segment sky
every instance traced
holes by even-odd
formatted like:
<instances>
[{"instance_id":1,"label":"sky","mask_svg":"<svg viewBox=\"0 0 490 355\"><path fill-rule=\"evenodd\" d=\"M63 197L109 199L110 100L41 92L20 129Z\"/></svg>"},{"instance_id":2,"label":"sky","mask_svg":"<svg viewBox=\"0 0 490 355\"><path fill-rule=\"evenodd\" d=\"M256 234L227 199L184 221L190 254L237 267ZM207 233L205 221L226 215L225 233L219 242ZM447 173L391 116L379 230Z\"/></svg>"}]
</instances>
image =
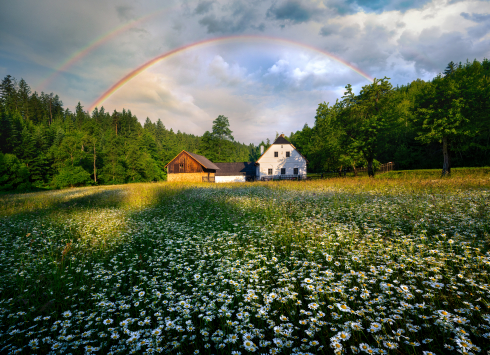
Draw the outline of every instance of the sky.
<instances>
[{"instance_id":1,"label":"sky","mask_svg":"<svg viewBox=\"0 0 490 355\"><path fill-rule=\"evenodd\" d=\"M132 0L15 0L0 4L0 77L10 75L19 80L23 77L34 91L58 94L66 107L73 111L79 101L86 111L103 105L106 111L129 109L143 123L147 117L155 123L160 118L167 129L200 135L212 128L212 121L220 115L227 116L236 141L255 144L282 133L287 135L314 123L317 106L323 102L333 103L342 96L346 85L351 84L356 92L376 78L388 77L393 85L405 85L418 78L428 81L444 70L449 62L463 62L490 58L490 2L466 0L318 0L179 0Z\"/></svg>"}]
</instances>

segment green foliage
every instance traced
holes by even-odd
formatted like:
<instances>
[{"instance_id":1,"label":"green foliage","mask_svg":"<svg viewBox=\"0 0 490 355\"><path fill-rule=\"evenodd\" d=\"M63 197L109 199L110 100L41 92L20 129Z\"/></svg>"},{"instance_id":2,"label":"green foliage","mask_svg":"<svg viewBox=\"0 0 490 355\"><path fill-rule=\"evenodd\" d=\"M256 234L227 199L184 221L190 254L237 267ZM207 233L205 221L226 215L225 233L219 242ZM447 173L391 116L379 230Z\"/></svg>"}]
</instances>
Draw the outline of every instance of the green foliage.
<instances>
[{"instance_id":1,"label":"green foliage","mask_svg":"<svg viewBox=\"0 0 490 355\"><path fill-rule=\"evenodd\" d=\"M29 172L25 164L21 163L19 159L15 155L9 154L4 154L0 153L0 191L11 190L17 189L20 190L25 190L30 188L29 177Z\"/></svg>"},{"instance_id":2,"label":"green foliage","mask_svg":"<svg viewBox=\"0 0 490 355\"><path fill-rule=\"evenodd\" d=\"M55 175L52 181L52 185L57 188L72 187L90 185L92 181L88 172L84 170L81 166L69 166L71 165L61 168L56 176Z\"/></svg>"}]
</instances>

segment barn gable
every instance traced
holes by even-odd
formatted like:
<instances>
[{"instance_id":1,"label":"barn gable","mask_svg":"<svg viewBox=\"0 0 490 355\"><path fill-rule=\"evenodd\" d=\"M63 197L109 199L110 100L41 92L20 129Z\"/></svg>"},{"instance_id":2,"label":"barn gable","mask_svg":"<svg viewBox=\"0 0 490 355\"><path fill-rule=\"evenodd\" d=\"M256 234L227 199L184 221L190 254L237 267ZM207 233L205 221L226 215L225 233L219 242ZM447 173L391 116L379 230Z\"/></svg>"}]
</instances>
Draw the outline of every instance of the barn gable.
<instances>
[{"instance_id":1,"label":"barn gable","mask_svg":"<svg viewBox=\"0 0 490 355\"><path fill-rule=\"evenodd\" d=\"M167 181L182 181L191 182L214 181L215 172L220 169L205 157L197 154L187 152L184 150L168 163L164 166L167 168Z\"/></svg>"}]
</instances>

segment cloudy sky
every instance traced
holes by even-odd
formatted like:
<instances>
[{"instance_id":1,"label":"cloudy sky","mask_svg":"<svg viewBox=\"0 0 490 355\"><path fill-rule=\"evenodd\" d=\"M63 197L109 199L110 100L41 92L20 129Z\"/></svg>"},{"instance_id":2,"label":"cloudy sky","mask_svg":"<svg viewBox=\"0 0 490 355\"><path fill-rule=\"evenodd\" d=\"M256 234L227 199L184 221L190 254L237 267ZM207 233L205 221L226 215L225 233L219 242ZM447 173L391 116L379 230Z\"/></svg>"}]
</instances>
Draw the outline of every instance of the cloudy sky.
<instances>
[{"instance_id":1,"label":"cloudy sky","mask_svg":"<svg viewBox=\"0 0 490 355\"><path fill-rule=\"evenodd\" d=\"M459 62L490 57L490 1L424 0L303 0L190 0L140 1L110 0L17 0L1 3L0 8L0 74L2 78L9 73L17 79L24 78L33 90L58 93L67 108L73 110L78 101L88 110L96 102L108 111L129 109L143 122L148 116L153 122L160 118L167 128L200 135L211 128L213 120L220 114L228 117L236 140L246 143L256 143L275 136L276 132L288 134L314 122L315 111L321 101L333 102L342 95L345 86L350 83L357 91L372 78L390 77L393 85L404 85L418 78L427 80L442 72L450 61ZM101 96L122 78L156 57L162 58L138 73L101 101ZM185 46L172 55L164 54Z\"/></svg>"}]
</instances>

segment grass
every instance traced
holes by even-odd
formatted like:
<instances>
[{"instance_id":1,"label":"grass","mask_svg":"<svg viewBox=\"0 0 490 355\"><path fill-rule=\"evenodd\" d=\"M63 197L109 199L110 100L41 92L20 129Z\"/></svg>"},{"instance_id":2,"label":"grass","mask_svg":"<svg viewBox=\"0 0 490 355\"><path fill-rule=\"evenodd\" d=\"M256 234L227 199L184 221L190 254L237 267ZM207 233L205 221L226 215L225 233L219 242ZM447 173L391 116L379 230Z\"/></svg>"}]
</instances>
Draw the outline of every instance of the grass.
<instances>
[{"instance_id":1,"label":"grass","mask_svg":"<svg viewBox=\"0 0 490 355\"><path fill-rule=\"evenodd\" d=\"M180 354L295 353L391 353L395 354L442 353L474 353L490 350L489 278L490 258L490 181L478 172L470 176L441 179L409 177L397 178L333 178L326 180L231 184L139 184L75 189L0 196L0 227L3 233L0 242L0 353L167 353Z\"/></svg>"}]
</instances>

